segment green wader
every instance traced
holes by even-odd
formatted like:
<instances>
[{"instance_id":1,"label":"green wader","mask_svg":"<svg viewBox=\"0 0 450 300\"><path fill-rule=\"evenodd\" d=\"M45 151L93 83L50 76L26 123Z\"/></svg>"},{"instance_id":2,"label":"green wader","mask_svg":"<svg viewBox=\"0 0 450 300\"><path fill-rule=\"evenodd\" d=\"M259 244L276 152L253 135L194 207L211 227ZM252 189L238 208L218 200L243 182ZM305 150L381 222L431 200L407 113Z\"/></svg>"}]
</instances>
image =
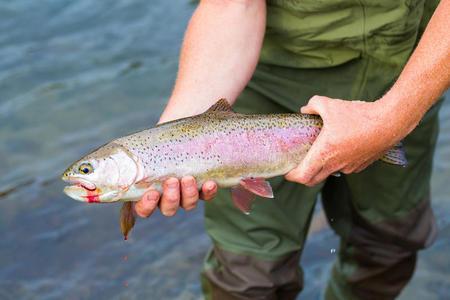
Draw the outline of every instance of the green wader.
<instances>
[{"instance_id":1,"label":"green wader","mask_svg":"<svg viewBox=\"0 0 450 300\"><path fill-rule=\"evenodd\" d=\"M322 193L323 205L330 225L341 238L339 253L324 295L326 299L394 299L411 278L415 265L417 251L431 245L436 233L434 218L430 206L430 180L434 148L438 130L437 114L439 105L435 105L415 130L405 138L404 144L409 164L406 168L376 162L361 173L329 178L326 182L312 188L286 181L281 177L270 179L276 199L257 199L250 215L243 214L233 206L229 191L220 191L216 199L206 204L205 219L207 230L214 244L206 259L202 279L206 299L295 299L302 288L302 272L298 265L318 193ZM235 110L245 113L271 113L296 112L314 95L323 95L340 99L373 101L382 96L393 83L405 64L436 4L422 1L309 1L268 1L267 30L260 62L252 79L235 104Z\"/></svg>"}]
</instances>

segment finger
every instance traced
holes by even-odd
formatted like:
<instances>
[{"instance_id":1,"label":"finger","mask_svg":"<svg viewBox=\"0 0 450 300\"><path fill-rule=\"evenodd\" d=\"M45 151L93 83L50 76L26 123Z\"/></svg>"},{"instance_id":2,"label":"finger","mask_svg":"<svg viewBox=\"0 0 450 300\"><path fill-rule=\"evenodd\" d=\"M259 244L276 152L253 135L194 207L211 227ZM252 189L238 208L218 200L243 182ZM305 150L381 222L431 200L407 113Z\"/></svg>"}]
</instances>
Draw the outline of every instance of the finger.
<instances>
[{"instance_id":1,"label":"finger","mask_svg":"<svg viewBox=\"0 0 450 300\"><path fill-rule=\"evenodd\" d=\"M307 166L309 165L304 166L301 164L296 168L292 170L285 175L285 179L292 182L295 182L303 184L307 186L311 186L310 182L322 169L324 167L315 165L311 166Z\"/></svg>"},{"instance_id":2,"label":"finger","mask_svg":"<svg viewBox=\"0 0 450 300\"><path fill-rule=\"evenodd\" d=\"M339 171L342 172L342 173L347 175L353 173L354 173L358 166L359 168L360 164L356 165L357 164L353 164L349 166L344 167Z\"/></svg>"},{"instance_id":3,"label":"finger","mask_svg":"<svg viewBox=\"0 0 450 300\"><path fill-rule=\"evenodd\" d=\"M362 164L362 165L355 169L354 173L359 173L364 170L368 167L373 164L376 159L371 159L373 160L369 160Z\"/></svg>"},{"instance_id":4,"label":"finger","mask_svg":"<svg viewBox=\"0 0 450 300\"><path fill-rule=\"evenodd\" d=\"M158 191L154 190L150 190L146 192L145 192L141 199L134 206L134 210L138 216L145 218L150 216L153 213L157 206L160 198L160 195Z\"/></svg>"},{"instance_id":5,"label":"finger","mask_svg":"<svg viewBox=\"0 0 450 300\"><path fill-rule=\"evenodd\" d=\"M352 173L359 173L361 172L368 167L368 164L364 164L364 165L359 166L361 167L356 168L354 172Z\"/></svg>"},{"instance_id":6,"label":"finger","mask_svg":"<svg viewBox=\"0 0 450 300\"><path fill-rule=\"evenodd\" d=\"M301 109L301 113L310 114L321 114L322 107L324 106L329 99L328 97L320 96L316 95L312 97L311 97L307 105L302 107Z\"/></svg>"},{"instance_id":7,"label":"finger","mask_svg":"<svg viewBox=\"0 0 450 300\"><path fill-rule=\"evenodd\" d=\"M325 155L322 154L322 145L320 137L320 133L319 136L315 142L307 153L302 161L299 166L289 172L284 176L287 180L307 185L318 173L322 171L326 164Z\"/></svg>"},{"instance_id":8,"label":"finger","mask_svg":"<svg viewBox=\"0 0 450 300\"><path fill-rule=\"evenodd\" d=\"M188 177L183 177L181 181L181 195L182 193L181 206L186 210L190 210L195 208L198 200L199 198L199 194L197 186L195 179L191 176L186 176Z\"/></svg>"},{"instance_id":9,"label":"finger","mask_svg":"<svg viewBox=\"0 0 450 300\"><path fill-rule=\"evenodd\" d=\"M160 209L163 215L168 216L174 216L180 204L180 195L179 180L175 178L168 178L163 184L163 193L160 204Z\"/></svg>"},{"instance_id":10,"label":"finger","mask_svg":"<svg viewBox=\"0 0 450 300\"><path fill-rule=\"evenodd\" d=\"M307 105L302 107L301 106L300 112L304 114L318 114L318 113L314 108L314 107Z\"/></svg>"},{"instance_id":11,"label":"finger","mask_svg":"<svg viewBox=\"0 0 450 300\"><path fill-rule=\"evenodd\" d=\"M322 130L317 138L298 167L289 172L284 176L287 180L304 184L308 186L311 186L312 179L325 169L327 169L327 158L332 150L324 146L323 128ZM301 112L304 113L311 113L318 114L322 116L326 115L326 105L330 98L316 95L310 99L306 107L302 107Z\"/></svg>"},{"instance_id":12,"label":"finger","mask_svg":"<svg viewBox=\"0 0 450 300\"><path fill-rule=\"evenodd\" d=\"M202 200L208 201L212 199L216 196L218 188L216 183L213 181L207 181L202 185L201 198Z\"/></svg>"},{"instance_id":13,"label":"finger","mask_svg":"<svg viewBox=\"0 0 450 300\"><path fill-rule=\"evenodd\" d=\"M315 186L320 183L324 181L332 174L338 171L336 170L337 171L326 170L324 169L320 172L313 178L308 182L305 184L310 187Z\"/></svg>"}]
</instances>

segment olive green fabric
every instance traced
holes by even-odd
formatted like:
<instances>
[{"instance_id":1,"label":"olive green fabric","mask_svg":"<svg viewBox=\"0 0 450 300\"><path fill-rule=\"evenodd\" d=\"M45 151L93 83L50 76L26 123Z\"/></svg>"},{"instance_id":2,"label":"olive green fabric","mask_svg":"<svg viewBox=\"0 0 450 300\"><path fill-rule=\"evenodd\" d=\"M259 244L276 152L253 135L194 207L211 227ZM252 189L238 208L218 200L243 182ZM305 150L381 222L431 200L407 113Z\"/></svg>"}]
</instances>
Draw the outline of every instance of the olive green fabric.
<instances>
[{"instance_id":1,"label":"olive green fabric","mask_svg":"<svg viewBox=\"0 0 450 300\"><path fill-rule=\"evenodd\" d=\"M302 287L302 276L296 277L280 286L267 284L267 278L274 278L270 268L259 267L257 261L265 265L271 264L292 274L292 262L286 266L282 264L286 257L300 256L306 237L317 195L322 190L324 206L332 226L342 239L342 244L327 292L327 299L370 299L371 295L377 299L393 299L408 281L413 272L416 252L432 243L435 233L434 219L429 204L430 178L433 152L438 128L437 118L438 104L428 112L422 123L403 141L409 164L406 168L377 162L361 173L332 178L324 184L311 188L285 181L281 176L270 180L274 189L275 199L258 198L250 215L245 215L233 206L228 190L222 190L214 201L207 203L205 209L205 221L207 230L216 248L207 258L203 275L204 288L209 291L209 299L283 299L276 296L287 285ZM385 91L392 79L392 74L371 77L369 82L360 72L371 64L361 58L327 70L286 68L259 64L251 82L236 102L235 109L239 112L247 113L290 112L296 111L313 95L322 94L345 99L374 99ZM247 259L230 259L233 253L237 256L248 256ZM238 290L232 288L236 280L241 280ZM227 252L227 257L214 255L218 252ZM237 268L233 262L243 263L244 267ZM250 276L268 270L265 275ZM363 90L353 84L366 86ZM212 290L221 297L214 298ZM254 280L254 278L266 278L266 280ZM363 74L374 74L369 70ZM228 291L228 298L223 296Z\"/></svg>"},{"instance_id":2,"label":"olive green fabric","mask_svg":"<svg viewBox=\"0 0 450 300\"><path fill-rule=\"evenodd\" d=\"M339 65L360 57L371 57L383 64L395 67L403 66L404 62L409 56L416 42L426 1L426 7L434 7L437 1L413 0L349 0L329 1L307 0L267 0L267 29L261 56L261 62L281 66L300 68L321 68Z\"/></svg>"},{"instance_id":3,"label":"olive green fabric","mask_svg":"<svg viewBox=\"0 0 450 300\"><path fill-rule=\"evenodd\" d=\"M301 274L296 263L291 263L300 257L308 230L317 195L322 192L324 208L332 227L341 238L341 246L325 295L325 299L394 299L413 274L417 251L431 244L435 235L435 226L430 204L430 179L433 152L438 130L437 113L440 105L435 105L419 125L403 142L409 164L406 168L376 162L361 173L332 178L313 188L285 181L282 177L270 179L276 199L258 198L250 215L245 215L234 207L228 191L220 191L217 198L205 205L205 225L215 246L206 259L202 280L206 299L293 299L302 286L302 275L279 278L280 274ZM322 95L340 99L374 101L383 95L396 79L412 51L436 1L320 1L273 0L268 2L268 25L260 62L253 77L235 105L237 111L245 113L276 113L297 111L314 95ZM288 286L289 293L282 296Z\"/></svg>"}]
</instances>

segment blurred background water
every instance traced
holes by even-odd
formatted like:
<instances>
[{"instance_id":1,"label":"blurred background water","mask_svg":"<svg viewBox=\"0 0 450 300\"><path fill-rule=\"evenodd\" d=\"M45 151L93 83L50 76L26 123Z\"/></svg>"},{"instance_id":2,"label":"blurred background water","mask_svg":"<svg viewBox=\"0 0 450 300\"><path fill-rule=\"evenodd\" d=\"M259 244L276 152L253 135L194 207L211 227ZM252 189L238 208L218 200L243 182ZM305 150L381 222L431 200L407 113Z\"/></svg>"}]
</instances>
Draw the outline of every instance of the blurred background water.
<instances>
[{"instance_id":1,"label":"blurred background water","mask_svg":"<svg viewBox=\"0 0 450 300\"><path fill-rule=\"evenodd\" d=\"M185 27L194 7L188 0L134 0L99 1L85 0L22 0L8 1L0 0L0 283L0 299L201 299L199 273L203 257L211 242L204 233L201 207L192 213L179 212L175 218L165 218L158 213L146 220L140 220L128 241L123 242L118 225L119 205L87 205L71 200L62 193L63 184L58 177L67 165L91 149L123 134L148 127L156 122L170 91L176 73L177 57ZM450 177L450 104L447 100L441 112L442 128L438 145L433 178L433 202L439 225L439 238L431 248L421 253L416 274L400 299L447 299L450 292L450 188L448 181ZM302 259L307 281L301 299L318 299L336 253L337 239L318 218Z\"/></svg>"}]
</instances>

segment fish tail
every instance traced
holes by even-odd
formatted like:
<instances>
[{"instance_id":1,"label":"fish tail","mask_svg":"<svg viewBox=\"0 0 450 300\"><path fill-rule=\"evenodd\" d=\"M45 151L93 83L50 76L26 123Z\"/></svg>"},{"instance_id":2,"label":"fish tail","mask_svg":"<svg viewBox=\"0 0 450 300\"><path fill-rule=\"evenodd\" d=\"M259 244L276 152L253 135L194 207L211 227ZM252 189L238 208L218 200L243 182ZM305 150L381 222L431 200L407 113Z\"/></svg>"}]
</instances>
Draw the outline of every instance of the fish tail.
<instances>
[{"instance_id":1,"label":"fish tail","mask_svg":"<svg viewBox=\"0 0 450 300\"><path fill-rule=\"evenodd\" d=\"M399 165L405 167L406 167L408 163L407 160L405 151L403 146L401 142L397 144L392 148L387 151L380 159L380 160L390 164Z\"/></svg>"}]
</instances>

